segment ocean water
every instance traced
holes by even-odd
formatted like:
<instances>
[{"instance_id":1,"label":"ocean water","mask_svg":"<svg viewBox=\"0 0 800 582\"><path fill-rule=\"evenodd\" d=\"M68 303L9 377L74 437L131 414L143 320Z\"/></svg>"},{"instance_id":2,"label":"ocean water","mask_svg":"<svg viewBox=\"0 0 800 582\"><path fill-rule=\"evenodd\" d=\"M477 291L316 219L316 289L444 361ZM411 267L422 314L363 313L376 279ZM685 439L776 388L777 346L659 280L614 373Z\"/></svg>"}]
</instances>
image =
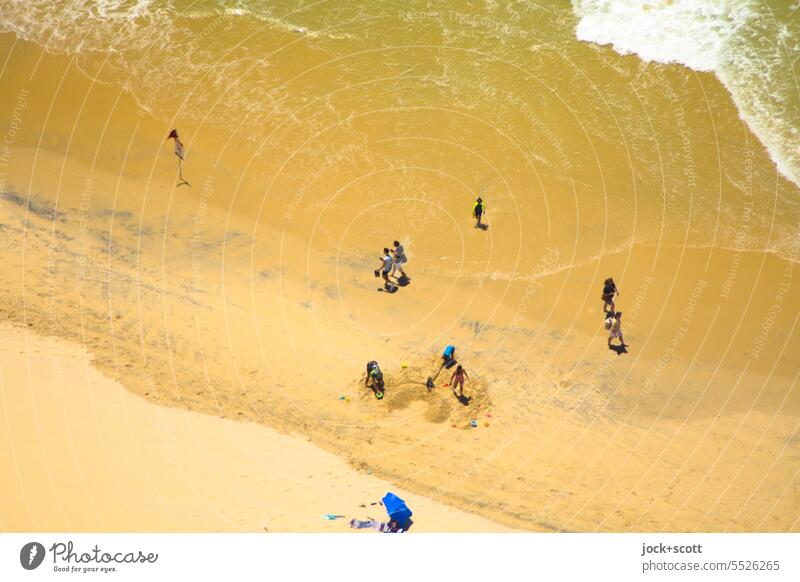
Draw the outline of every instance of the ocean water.
<instances>
[{"instance_id":1,"label":"ocean water","mask_svg":"<svg viewBox=\"0 0 800 582\"><path fill-rule=\"evenodd\" d=\"M489 192L493 219L499 221L492 272L510 280L538 275L520 266L522 240L560 248L567 264L583 263L641 242L770 251L795 260L800 249L796 226L800 179L799 2L607 0L430 3L393 0L366 3L229 0L126 0L86 1L0 0L0 31L44 48L46 53L69 56L74 67L98 84L124 88L142 111L186 136L191 160L195 139L225 150L245 182L259 187L238 197L243 212L254 212L267 194L279 205L280 226L306 233L313 228L321 246L339 245L337 224L362 208L382 208L388 195L402 201L403 231L442 228L476 192ZM720 91L707 79L712 73L723 84ZM758 140L753 140L737 125L743 122Z\"/></svg>"},{"instance_id":2,"label":"ocean water","mask_svg":"<svg viewBox=\"0 0 800 582\"><path fill-rule=\"evenodd\" d=\"M763 0L573 0L574 10L579 19L576 32L578 40L610 45L621 54L634 54L647 61L662 63L678 63L697 71L713 72L730 92L742 118L765 146L782 174L800 186L800 83L798 79L800 56L800 2L793 0L767 2Z\"/></svg>"}]
</instances>

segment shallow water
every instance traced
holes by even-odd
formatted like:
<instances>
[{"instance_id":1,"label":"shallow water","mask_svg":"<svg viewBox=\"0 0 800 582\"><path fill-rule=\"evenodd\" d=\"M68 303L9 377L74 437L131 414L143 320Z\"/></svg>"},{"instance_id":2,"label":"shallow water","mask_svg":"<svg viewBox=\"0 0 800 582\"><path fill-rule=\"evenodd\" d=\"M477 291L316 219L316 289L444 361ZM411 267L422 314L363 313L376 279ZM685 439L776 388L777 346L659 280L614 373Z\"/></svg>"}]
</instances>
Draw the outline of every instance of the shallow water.
<instances>
[{"instance_id":1,"label":"shallow water","mask_svg":"<svg viewBox=\"0 0 800 582\"><path fill-rule=\"evenodd\" d=\"M236 209L250 213L270 198L269 221L310 234L304 218L312 211L318 229L351 213L352 200L372 216L392 213L398 221L425 221L442 230L453 216L470 213L470 198L482 191L491 202L489 216L499 220L498 245L505 259L494 270L514 277L521 240L546 242L583 261L640 242L772 251L794 260L798 249L796 229L799 190L782 176L797 180L800 104L795 74L798 55L798 3L576 2L460 3L429 9L426 3L385 2L360 5L319 1L303 6L294 3L117 1L88 6L81 2L21 2L4 0L0 27L56 53L73 55L75 66L101 83L124 88L139 107L167 125L178 125L198 151L202 139L211 157L231 160L239 180ZM709 76L694 71L711 71L720 79L734 101ZM620 56L596 41L642 58ZM339 244L323 236L320 245ZM553 220L568 228L552 229ZM762 143L773 160L764 159Z\"/></svg>"}]
</instances>

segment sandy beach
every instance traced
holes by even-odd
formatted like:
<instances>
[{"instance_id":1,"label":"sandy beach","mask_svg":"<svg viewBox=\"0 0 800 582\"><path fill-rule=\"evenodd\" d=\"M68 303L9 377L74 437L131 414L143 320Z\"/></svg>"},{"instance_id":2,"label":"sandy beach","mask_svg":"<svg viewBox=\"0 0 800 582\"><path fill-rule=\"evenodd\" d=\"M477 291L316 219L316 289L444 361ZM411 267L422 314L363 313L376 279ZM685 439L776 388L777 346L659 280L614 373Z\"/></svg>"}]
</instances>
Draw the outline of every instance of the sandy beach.
<instances>
[{"instance_id":1,"label":"sandy beach","mask_svg":"<svg viewBox=\"0 0 800 582\"><path fill-rule=\"evenodd\" d=\"M5 324L0 329L0 376L3 428L0 438L0 470L5 474L0 512L3 531L248 532L350 532L350 518L387 520L383 507L374 504L388 491L394 491L422 516L413 526L414 531L455 531L500 532L508 529L484 519L394 488L389 482L352 470L344 461L297 436L282 435L265 427L154 405L134 395L93 368L90 356L81 348L53 338L43 338ZM325 514L343 515L335 520L324 519Z\"/></svg>"},{"instance_id":2,"label":"sandy beach","mask_svg":"<svg viewBox=\"0 0 800 582\"><path fill-rule=\"evenodd\" d=\"M0 515L4 529L187 530L340 531L346 526L319 518L328 512L352 514L390 488L408 498L420 531L800 531L800 296L797 279L800 191L746 122L728 87L711 72L646 60L576 39L577 16L557 3L538 3L525 13L481 5L474 17L437 16L389 4L360 15L343 5L299 9L282 20L231 12L153 13L137 30L98 17L78 48L67 33L83 21L63 19L59 36L25 28L0 34L2 62L0 232L4 421L3 489L14 492ZM410 284L387 294L373 275L381 249L395 240L406 246ZM611 275L617 282L627 351L608 349L600 298L603 280ZM470 375L464 403L453 397L443 373L430 393L423 386L449 343ZM365 363L380 361L388 391L380 402L362 385ZM188 148L183 173L192 186L177 186L177 160L166 137L177 126ZM470 210L478 193L486 199L488 230L475 229ZM45 430L35 418L50 418L55 437L47 444L21 436ZM26 491L38 491L41 503L25 502Z\"/></svg>"}]
</instances>

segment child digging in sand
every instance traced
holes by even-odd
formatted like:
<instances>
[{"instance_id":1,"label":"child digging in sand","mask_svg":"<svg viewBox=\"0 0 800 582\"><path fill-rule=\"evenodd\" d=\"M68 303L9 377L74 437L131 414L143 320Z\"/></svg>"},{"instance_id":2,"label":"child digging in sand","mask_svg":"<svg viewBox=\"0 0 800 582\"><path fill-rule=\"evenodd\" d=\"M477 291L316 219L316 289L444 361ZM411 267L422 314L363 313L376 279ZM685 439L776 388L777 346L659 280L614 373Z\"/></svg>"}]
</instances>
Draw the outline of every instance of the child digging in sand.
<instances>
[{"instance_id":1,"label":"child digging in sand","mask_svg":"<svg viewBox=\"0 0 800 582\"><path fill-rule=\"evenodd\" d=\"M383 375L380 369L378 362L373 360L367 363L366 370L365 386L370 388L370 379L372 382L372 389L377 399L382 399L384 394L385 389Z\"/></svg>"},{"instance_id":2,"label":"child digging in sand","mask_svg":"<svg viewBox=\"0 0 800 582\"><path fill-rule=\"evenodd\" d=\"M438 377L438 376L444 368L450 369L457 364L455 357L455 346L451 345L447 345L444 350L441 357L442 362L439 368L434 375L427 378L426 384L428 391L434 390L434 382Z\"/></svg>"},{"instance_id":3,"label":"child digging in sand","mask_svg":"<svg viewBox=\"0 0 800 582\"><path fill-rule=\"evenodd\" d=\"M458 365L455 371L452 375L450 381L450 385L454 395L464 397L463 391L464 383L465 379L469 381L469 377L466 371L462 365ZM459 394L456 394L456 386L460 387L459 388Z\"/></svg>"}]
</instances>

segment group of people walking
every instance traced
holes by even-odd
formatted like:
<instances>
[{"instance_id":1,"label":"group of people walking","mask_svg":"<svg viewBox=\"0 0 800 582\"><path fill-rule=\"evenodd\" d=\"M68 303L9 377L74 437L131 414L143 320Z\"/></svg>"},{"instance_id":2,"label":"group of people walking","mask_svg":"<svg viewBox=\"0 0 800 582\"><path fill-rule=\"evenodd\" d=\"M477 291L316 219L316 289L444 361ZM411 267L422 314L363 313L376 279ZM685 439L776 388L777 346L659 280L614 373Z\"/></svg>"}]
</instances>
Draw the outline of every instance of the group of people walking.
<instances>
[{"instance_id":1,"label":"group of people walking","mask_svg":"<svg viewBox=\"0 0 800 582\"><path fill-rule=\"evenodd\" d=\"M404 248L399 241L395 240L392 248L384 248L382 256L380 257L381 265L374 273L376 277L381 276L384 281L384 287L387 291L392 286L389 277L395 277L398 281L405 280L409 282L410 278L405 272L403 267L408 261ZM396 276L396 271L400 271L400 277Z\"/></svg>"},{"instance_id":2,"label":"group of people walking","mask_svg":"<svg viewBox=\"0 0 800 582\"><path fill-rule=\"evenodd\" d=\"M394 289L389 277L394 277L398 282L407 281L411 279L405 272L403 265L405 265L408 261L404 248L399 241L395 240L392 248L385 247L380 258L380 267L374 271L375 277L381 277L384 281L384 290L389 291ZM480 196L473 205L472 215L476 222L476 228L486 229L487 225L481 221L486 214L486 205ZM395 276L399 270L400 276Z\"/></svg>"}]
</instances>

